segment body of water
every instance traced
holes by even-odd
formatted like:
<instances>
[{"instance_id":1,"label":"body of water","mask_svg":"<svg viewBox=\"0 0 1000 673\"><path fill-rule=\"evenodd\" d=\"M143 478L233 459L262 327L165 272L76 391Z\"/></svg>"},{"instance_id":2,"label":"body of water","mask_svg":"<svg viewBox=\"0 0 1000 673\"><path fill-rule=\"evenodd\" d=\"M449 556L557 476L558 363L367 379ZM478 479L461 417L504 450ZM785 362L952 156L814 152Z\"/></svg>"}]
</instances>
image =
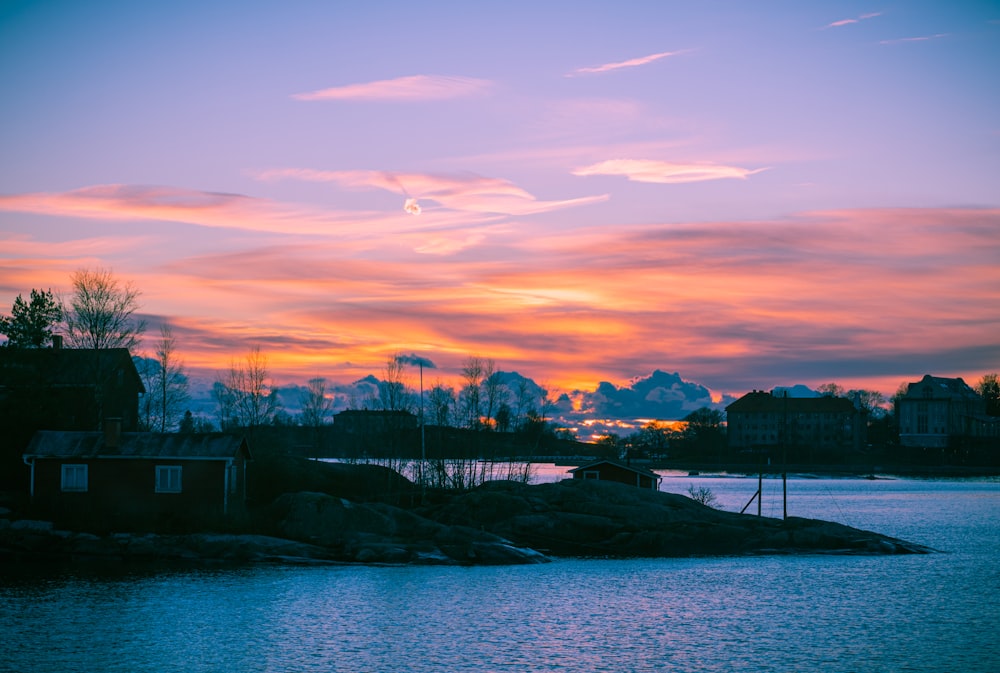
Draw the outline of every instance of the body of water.
<instances>
[{"instance_id":1,"label":"body of water","mask_svg":"<svg viewBox=\"0 0 1000 673\"><path fill-rule=\"evenodd\" d=\"M86 570L17 572L0 567L0 671L69 673L77 671L167 672L346 671L997 671L1000 665L1000 481L964 481L829 479L789 479L789 514L833 520L931 546L944 553L922 556L794 556L616 560L572 559L529 567L271 567L131 573ZM685 494L690 486L710 488L724 509L739 511L757 488L756 478L667 476L661 490ZM781 517L781 481L765 480L763 514Z\"/></svg>"}]
</instances>

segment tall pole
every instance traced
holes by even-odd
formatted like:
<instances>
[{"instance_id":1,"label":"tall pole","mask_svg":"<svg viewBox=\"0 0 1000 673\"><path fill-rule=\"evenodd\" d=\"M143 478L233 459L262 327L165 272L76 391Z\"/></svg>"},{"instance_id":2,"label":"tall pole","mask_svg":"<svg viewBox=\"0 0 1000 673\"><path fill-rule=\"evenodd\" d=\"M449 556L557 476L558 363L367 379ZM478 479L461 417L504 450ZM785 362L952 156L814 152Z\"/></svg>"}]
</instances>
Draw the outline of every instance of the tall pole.
<instances>
[{"instance_id":1,"label":"tall pole","mask_svg":"<svg viewBox=\"0 0 1000 673\"><path fill-rule=\"evenodd\" d=\"M783 439L782 443L783 451L783 471L782 475L783 487L783 519L787 519L787 456L788 434L788 421L787 416L788 394L787 390L784 391L783 412Z\"/></svg>"},{"instance_id":2,"label":"tall pole","mask_svg":"<svg viewBox=\"0 0 1000 673\"><path fill-rule=\"evenodd\" d=\"M420 396L420 417L421 439L421 464L419 473L422 489L422 496L425 497L426 487L426 482L424 472L426 464L425 430L424 411L424 402L423 379L422 375L423 365L422 360L419 364Z\"/></svg>"},{"instance_id":3,"label":"tall pole","mask_svg":"<svg viewBox=\"0 0 1000 673\"><path fill-rule=\"evenodd\" d=\"M762 514L762 487L763 465L762 453L758 455L759 462L758 487L757 495L758 501L757 515L759 518Z\"/></svg>"}]
</instances>

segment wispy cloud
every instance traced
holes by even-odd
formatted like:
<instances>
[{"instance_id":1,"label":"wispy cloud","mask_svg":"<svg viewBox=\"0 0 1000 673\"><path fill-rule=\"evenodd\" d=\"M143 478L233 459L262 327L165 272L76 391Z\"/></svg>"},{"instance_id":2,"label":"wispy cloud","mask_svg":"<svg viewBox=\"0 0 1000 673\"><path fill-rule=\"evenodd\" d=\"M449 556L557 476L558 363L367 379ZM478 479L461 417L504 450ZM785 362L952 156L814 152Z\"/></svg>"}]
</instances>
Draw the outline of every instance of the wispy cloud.
<instances>
[{"instance_id":1,"label":"wispy cloud","mask_svg":"<svg viewBox=\"0 0 1000 673\"><path fill-rule=\"evenodd\" d=\"M824 29L839 27L860 23L862 21L884 15L882 12L873 12L859 15L858 17L839 20L826 25Z\"/></svg>"},{"instance_id":2,"label":"wispy cloud","mask_svg":"<svg viewBox=\"0 0 1000 673\"><path fill-rule=\"evenodd\" d=\"M293 99L303 101L344 100L359 100L410 101L447 99L475 95L487 92L493 85L487 80L458 76L415 75L406 77L340 86L291 95Z\"/></svg>"},{"instance_id":3,"label":"wispy cloud","mask_svg":"<svg viewBox=\"0 0 1000 673\"><path fill-rule=\"evenodd\" d=\"M439 212L428 218L422 218L419 226L402 222L398 211L337 211L319 207L285 203L236 194L217 193L158 186L112 184L91 186L66 192L0 195L0 212L6 211L102 220L177 222L207 227L282 234L336 236L346 245L365 246L369 236L404 233L410 235L423 231L482 226L497 217L486 214Z\"/></svg>"},{"instance_id":4,"label":"wispy cloud","mask_svg":"<svg viewBox=\"0 0 1000 673\"><path fill-rule=\"evenodd\" d=\"M893 39L881 40L878 44L887 45L901 44L905 43L929 41L944 38L950 36L950 33L939 33L937 34Z\"/></svg>"},{"instance_id":5,"label":"wispy cloud","mask_svg":"<svg viewBox=\"0 0 1000 673\"><path fill-rule=\"evenodd\" d=\"M410 231L424 221L397 210L393 235L362 230L371 246L363 250L343 243L345 236L260 239L240 237L240 246L191 245L200 251L179 259L147 241L150 256L137 258L134 247L100 250L101 242L81 227L47 252L48 242L21 234L0 239L0 259L8 300L32 287L58 286L78 265L111 265L140 286L148 310L199 330L185 345L185 360L203 370L223 369L231 357L255 341L271 351L273 374L281 380L326 375L357 378L380 370L390 352L416 352L435 361L442 377L456 376L466 353L489 352L505 370L514 369L555 386L585 386L601 380L624 380L638 373L668 366L718 390L741 390L797 381L817 384L835 377L849 387L877 372L885 380L863 385L891 394L902 379L921 376L928 365L955 375L974 374L986 351L996 354L997 315L981 308L994 305L1000 281L999 209L877 209L812 212L779 219L575 228L571 236L514 221L496 229L480 226L444 231Z\"/></svg>"},{"instance_id":6,"label":"wispy cloud","mask_svg":"<svg viewBox=\"0 0 1000 673\"><path fill-rule=\"evenodd\" d=\"M975 309L990 303L1000 278L996 232L998 210L883 210L804 213L788 219L577 229L572 236L513 230L501 243L503 252L491 255L488 245L476 256L436 257L415 265L408 259L351 260L339 255L335 245L260 250L257 255L194 261L187 268L195 277L212 272L234 292L225 309L239 323L236 300L261 316L257 324L289 325L289 338L304 339L313 334L350 335L351 343L318 352L291 345L276 358L275 367L350 358L377 371L388 352L414 350L455 369L462 353L490 352L507 367L553 382L612 380L665 366L695 373L700 382L748 387L790 382L774 376L793 370L818 383L835 375L861 378L893 361L908 375L920 375L927 362L945 363L962 352L994 345L998 318ZM613 367L606 364L608 352L616 353ZM871 287L890 287L892 292L872 292ZM890 395L902 376L884 389ZM884 239L901 243L887 250ZM938 364L961 373L959 365ZM840 278L832 292L829 278Z\"/></svg>"},{"instance_id":7,"label":"wispy cloud","mask_svg":"<svg viewBox=\"0 0 1000 673\"><path fill-rule=\"evenodd\" d=\"M653 160L613 159L572 170L573 174L579 176L607 175L616 176L623 176L632 181L665 184L684 183L723 179L744 179L751 175L767 170L767 168L749 169L738 167L707 163L677 163Z\"/></svg>"},{"instance_id":8,"label":"wispy cloud","mask_svg":"<svg viewBox=\"0 0 1000 673\"><path fill-rule=\"evenodd\" d=\"M618 62L609 63L597 66L578 68L565 76L570 77L582 74L595 74L607 72L625 68L639 67L656 61L665 58L678 55L689 52L691 50L677 50L679 51L662 52Z\"/></svg>"},{"instance_id":9,"label":"wispy cloud","mask_svg":"<svg viewBox=\"0 0 1000 673\"><path fill-rule=\"evenodd\" d=\"M291 206L238 194L199 191L163 186L106 184L90 186L65 192L0 195L0 211L8 211L109 220L152 220L178 222L207 226L268 231L281 231L304 234L329 233L332 225L339 221L337 215L312 209Z\"/></svg>"},{"instance_id":10,"label":"wispy cloud","mask_svg":"<svg viewBox=\"0 0 1000 673\"><path fill-rule=\"evenodd\" d=\"M258 177L265 180L286 178L320 182L330 182L354 189L378 188L399 194L405 198L403 208L411 214L426 211L419 202L431 201L447 209L466 212L512 215L528 215L604 201L609 198L607 194L562 200L548 201L537 200L535 196L507 180L481 176L471 173L444 175L364 170L336 171L324 171L308 169L278 169L261 172Z\"/></svg>"}]
</instances>

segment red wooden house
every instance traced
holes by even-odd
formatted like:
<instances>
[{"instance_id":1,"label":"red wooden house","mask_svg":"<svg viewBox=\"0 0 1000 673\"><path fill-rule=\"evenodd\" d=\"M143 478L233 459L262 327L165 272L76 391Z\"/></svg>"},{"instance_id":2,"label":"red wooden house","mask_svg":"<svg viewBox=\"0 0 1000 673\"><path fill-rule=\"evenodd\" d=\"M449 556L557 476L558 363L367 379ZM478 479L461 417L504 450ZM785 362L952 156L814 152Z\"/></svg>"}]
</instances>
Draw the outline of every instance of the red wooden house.
<instances>
[{"instance_id":1,"label":"red wooden house","mask_svg":"<svg viewBox=\"0 0 1000 673\"><path fill-rule=\"evenodd\" d=\"M154 433L120 432L112 421L104 432L78 431L40 431L35 434L22 458L30 468L30 494L33 507L44 512L113 513L139 518L164 514L191 516L226 515L246 501L246 468L251 455L245 438L218 433L167 434Z\"/></svg>"},{"instance_id":2,"label":"red wooden house","mask_svg":"<svg viewBox=\"0 0 1000 673\"><path fill-rule=\"evenodd\" d=\"M636 467L607 459L602 459L581 466L568 471L576 479L592 479L618 482L642 488L658 490L661 476L647 469Z\"/></svg>"}]
</instances>

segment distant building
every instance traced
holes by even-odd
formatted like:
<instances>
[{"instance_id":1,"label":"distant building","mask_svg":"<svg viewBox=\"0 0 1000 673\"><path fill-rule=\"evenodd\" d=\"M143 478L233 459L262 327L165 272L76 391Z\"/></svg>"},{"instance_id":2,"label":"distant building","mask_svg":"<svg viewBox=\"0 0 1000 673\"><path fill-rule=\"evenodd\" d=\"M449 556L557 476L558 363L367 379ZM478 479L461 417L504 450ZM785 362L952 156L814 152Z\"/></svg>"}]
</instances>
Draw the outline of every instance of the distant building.
<instances>
[{"instance_id":1,"label":"distant building","mask_svg":"<svg viewBox=\"0 0 1000 673\"><path fill-rule=\"evenodd\" d=\"M167 514L198 515L227 514L246 501L246 468L251 456L246 440L240 437L218 433L195 433L173 434L120 432L116 422L111 420L104 431L38 431L22 457L30 469L30 495L33 508L44 512L100 515L104 513L126 514L138 518Z\"/></svg>"},{"instance_id":2,"label":"distant building","mask_svg":"<svg viewBox=\"0 0 1000 673\"><path fill-rule=\"evenodd\" d=\"M661 476L647 469L632 466L606 459L601 459L567 471L576 479L590 479L622 483L642 488L658 490Z\"/></svg>"},{"instance_id":3,"label":"distant building","mask_svg":"<svg viewBox=\"0 0 1000 673\"><path fill-rule=\"evenodd\" d=\"M866 434L866 416L847 398L828 396L801 398L773 395L768 392L754 390L726 407L728 446L735 451L767 451L773 455L779 450L788 450L791 457L816 457L814 453L833 454L860 450L864 445Z\"/></svg>"},{"instance_id":4,"label":"distant building","mask_svg":"<svg viewBox=\"0 0 1000 673\"><path fill-rule=\"evenodd\" d=\"M986 416L985 400L961 378L947 378L925 375L920 381L908 383L905 392L897 401L897 415L899 423L900 444L907 447L942 448L961 438L997 437L997 418Z\"/></svg>"}]
</instances>

